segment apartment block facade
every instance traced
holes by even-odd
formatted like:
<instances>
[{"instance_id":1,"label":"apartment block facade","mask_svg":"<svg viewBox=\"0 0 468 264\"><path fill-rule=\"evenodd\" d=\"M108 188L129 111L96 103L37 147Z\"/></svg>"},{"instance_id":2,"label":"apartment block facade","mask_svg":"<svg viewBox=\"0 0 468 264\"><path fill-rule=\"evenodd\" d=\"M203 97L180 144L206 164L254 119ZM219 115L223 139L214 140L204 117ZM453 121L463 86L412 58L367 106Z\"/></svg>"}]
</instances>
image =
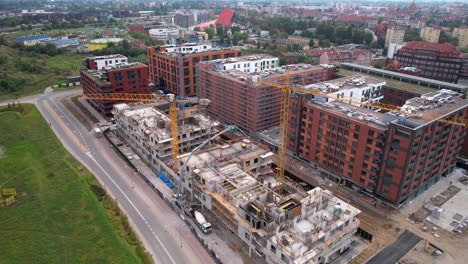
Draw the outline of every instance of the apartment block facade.
<instances>
[{"instance_id":1,"label":"apartment block facade","mask_svg":"<svg viewBox=\"0 0 468 264\"><path fill-rule=\"evenodd\" d=\"M454 28L454 29L451 36L456 37L459 39L459 45L460 47L464 47L468 46L468 27L461 27L459 28Z\"/></svg>"},{"instance_id":2,"label":"apartment block facade","mask_svg":"<svg viewBox=\"0 0 468 264\"><path fill-rule=\"evenodd\" d=\"M262 84L256 82L262 81L281 84L286 80L287 72L289 72L289 80L291 85L295 84L312 83L331 79L332 74L334 69L306 64L297 64L278 67L278 59L267 55L260 54L235 58L240 64L251 64L251 67L237 67L233 69L224 68L231 62L224 60L200 63L198 67L198 78L200 90L200 97L209 99L211 102L207 109L211 113L229 123L234 124L250 132L257 132L279 124L280 99L281 89ZM253 71L255 67L256 63L257 70Z\"/></svg>"},{"instance_id":3,"label":"apartment block facade","mask_svg":"<svg viewBox=\"0 0 468 264\"><path fill-rule=\"evenodd\" d=\"M241 55L240 50L213 49L210 44L203 44L199 45L191 44L187 44L180 46L166 46L150 47L147 49L149 65L150 77L151 81L164 90L182 96L197 96L198 92L196 66L199 62L228 58L237 57Z\"/></svg>"},{"instance_id":4,"label":"apartment block facade","mask_svg":"<svg viewBox=\"0 0 468 264\"><path fill-rule=\"evenodd\" d=\"M420 69L422 72L422 77L453 83L457 83L463 67L463 56L455 45L446 43L444 44L434 43L419 41L412 41L397 51L393 58L399 62L402 67L414 67Z\"/></svg>"},{"instance_id":5,"label":"apartment block facade","mask_svg":"<svg viewBox=\"0 0 468 264\"><path fill-rule=\"evenodd\" d=\"M290 150L295 150L298 156L315 164L323 169L323 174L356 190L368 193L395 205L399 205L410 200L429 188L442 177L450 173L455 165L456 156L460 151L466 132L465 127L445 122L438 122L433 120L444 117L468 118L468 101L462 98L461 94L447 90L441 90L407 100L402 108L409 111L420 111L422 117L410 116L400 116L392 112L383 113L361 107L353 106L343 101L317 102L316 98L303 100L298 106L303 108L296 114L292 113L293 118L299 119L300 129L289 129L290 133L298 132L296 136L298 140L296 150L290 146Z\"/></svg>"},{"instance_id":6,"label":"apartment block facade","mask_svg":"<svg viewBox=\"0 0 468 264\"><path fill-rule=\"evenodd\" d=\"M149 82L148 67L147 65L139 63L121 63L119 64L110 65L100 69L85 69L80 71L81 84L84 94L128 93L145 94L151 94L151 87ZM106 116L111 116L113 105L117 103L122 103L122 101L104 100L88 100L88 103L98 111Z\"/></svg>"},{"instance_id":7,"label":"apartment block facade","mask_svg":"<svg viewBox=\"0 0 468 264\"><path fill-rule=\"evenodd\" d=\"M427 42L438 43L441 31L438 29L437 29L430 27L424 27L420 32L420 36L422 40Z\"/></svg>"},{"instance_id":8,"label":"apartment block facade","mask_svg":"<svg viewBox=\"0 0 468 264\"><path fill-rule=\"evenodd\" d=\"M405 33L405 29L398 28L394 27L387 29L385 41L385 47L389 47L389 45L393 43L398 44L403 44L404 37Z\"/></svg>"}]
</instances>

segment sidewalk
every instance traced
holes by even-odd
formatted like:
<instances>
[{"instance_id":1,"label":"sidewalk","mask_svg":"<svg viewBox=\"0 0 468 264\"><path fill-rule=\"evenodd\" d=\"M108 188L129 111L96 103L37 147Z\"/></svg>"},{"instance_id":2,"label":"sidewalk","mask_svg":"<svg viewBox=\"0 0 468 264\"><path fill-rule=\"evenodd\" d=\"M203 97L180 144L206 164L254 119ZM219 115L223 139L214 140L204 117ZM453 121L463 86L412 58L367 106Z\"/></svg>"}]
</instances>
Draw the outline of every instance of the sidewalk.
<instances>
[{"instance_id":1,"label":"sidewalk","mask_svg":"<svg viewBox=\"0 0 468 264\"><path fill-rule=\"evenodd\" d=\"M78 101L81 102L84 107L95 117L99 120L99 124L100 123L106 122L105 118L92 107L88 104L88 102L80 97L78 97Z\"/></svg>"}]
</instances>

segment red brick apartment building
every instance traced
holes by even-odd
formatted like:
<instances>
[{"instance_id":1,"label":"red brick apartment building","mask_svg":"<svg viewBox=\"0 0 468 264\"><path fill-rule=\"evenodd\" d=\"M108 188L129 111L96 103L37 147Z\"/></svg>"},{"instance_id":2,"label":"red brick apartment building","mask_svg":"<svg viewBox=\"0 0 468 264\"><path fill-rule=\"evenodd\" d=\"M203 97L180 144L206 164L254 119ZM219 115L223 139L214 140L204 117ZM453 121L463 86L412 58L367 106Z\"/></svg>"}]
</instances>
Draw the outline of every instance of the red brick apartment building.
<instances>
[{"instance_id":1,"label":"red brick apartment building","mask_svg":"<svg viewBox=\"0 0 468 264\"><path fill-rule=\"evenodd\" d=\"M328 68L303 64L290 65L278 67L278 58L267 55L259 54L257 55L245 56L232 59L199 63L198 68L198 79L200 91L200 97L210 99L211 103L207 107L209 112L229 123L234 124L250 132L257 132L275 126L279 124L279 114L281 89L257 83L258 80L275 83L284 83L288 69L291 84L308 84L331 79L334 68Z\"/></svg>"},{"instance_id":2,"label":"red brick apartment building","mask_svg":"<svg viewBox=\"0 0 468 264\"><path fill-rule=\"evenodd\" d=\"M151 88L149 84L148 66L140 63L120 63L115 65L111 65L99 70L93 69L85 69L80 72L81 82L84 94L124 93L128 93L151 94ZM106 116L111 116L111 111L115 103L122 103L122 101L96 100L88 100L91 106ZM85 60L89 62L89 58Z\"/></svg>"},{"instance_id":3,"label":"red brick apartment building","mask_svg":"<svg viewBox=\"0 0 468 264\"><path fill-rule=\"evenodd\" d=\"M172 46L170 45L154 47L150 47L147 49L150 73L150 80L154 83L158 85L163 89L175 94L182 96L197 96L198 92L196 72L196 66L199 62L220 59L236 57L240 56L241 52L237 50L214 49L210 44L185 44L180 46Z\"/></svg>"},{"instance_id":4,"label":"red brick apartment building","mask_svg":"<svg viewBox=\"0 0 468 264\"><path fill-rule=\"evenodd\" d=\"M453 83L457 83L460 75L462 73L463 61L463 54L459 51L455 45L446 43L443 44L420 41L412 41L404 46L396 52L393 59L397 59L401 66L406 67L414 67L420 69L423 77Z\"/></svg>"},{"instance_id":5,"label":"red brick apartment building","mask_svg":"<svg viewBox=\"0 0 468 264\"><path fill-rule=\"evenodd\" d=\"M297 131L298 146L295 150L299 157L317 164L329 178L342 183L354 189L374 195L395 205L399 205L410 200L426 190L433 184L453 170L456 158L467 130L463 126L432 120L443 117L468 118L468 101L461 98L461 94L447 90L441 90L407 100L404 109L417 109L425 118L410 116L398 116L391 112L382 113L336 100L324 103L317 103L315 99L296 96L291 102L292 108L295 103L297 110L293 109L292 118L300 119L300 129L288 127L289 133L293 134ZM294 145L289 144L290 149L294 150Z\"/></svg>"}]
</instances>

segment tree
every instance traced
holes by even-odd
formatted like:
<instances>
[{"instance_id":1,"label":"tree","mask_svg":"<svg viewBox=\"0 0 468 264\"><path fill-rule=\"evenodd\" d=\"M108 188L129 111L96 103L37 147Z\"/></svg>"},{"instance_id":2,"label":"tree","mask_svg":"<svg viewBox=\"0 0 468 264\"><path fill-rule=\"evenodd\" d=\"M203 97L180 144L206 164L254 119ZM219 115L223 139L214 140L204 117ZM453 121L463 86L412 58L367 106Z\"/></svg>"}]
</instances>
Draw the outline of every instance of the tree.
<instances>
[{"instance_id":1,"label":"tree","mask_svg":"<svg viewBox=\"0 0 468 264\"><path fill-rule=\"evenodd\" d=\"M416 41L420 41L422 40L418 31L416 30L406 30L404 36L404 42Z\"/></svg>"},{"instance_id":2,"label":"tree","mask_svg":"<svg viewBox=\"0 0 468 264\"><path fill-rule=\"evenodd\" d=\"M241 41L243 37L242 35L243 34L238 31L237 31L235 32L234 33L232 39L233 45L238 45L239 41Z\"/></svg>"},{"instance_id":3,"label":"tree","mask_svg":"<svg viewBox=\"0 0 468 264\"><path fill-rule=\"evenodd\" d=\"M296 63L303 63L310 64L314 64L315 62L313 58L310 54L302 55L304 54L298 54L296 57Z\"/></svg>"},{"instance_id":4,"label":"tree","mask_svg":"<svg viewBox=\"0 0 468 264\"><path fill-rule=\"evenodd\" d=\"M214 35L215 35L215 31L213 27L209 27L205 29L204 32L208 34L208 39L211 39L209 40L213 39Z\"/></svg>"},{"instance_id":5,"label":"tree","mask_svg":"<svg viewBox=\"0 0 468 264\"><path fill-rule=\"evenodd\" d=\"M449 33L442 31L440 34L438 43L450 43L458 46L459 42L458 38L450 36Z\"/></svg>"},{"instance_id":6,"label":"tree","mask_svg":"<svg viewBox=\"0 0 468 264\"><path fill-rule=\"evenodd\" d=\"M319 40L319 46L322 47L330 47L330 41L326 39L324 40Z\"/></svg>"},{"instance_id":7,"label":"tree","mask_svg":"<svg viewBox=\"0 0 468 264\"><path fill-rule=\"evenodd\" d=\"M198 26L194 28L195 33L196 32L200 32L201 31L200 26L199 28Z\"/></svg>"},{"instance_id":8,"label":"tree","mask_svg":"<svg viewBox=\"0 0 468 264\"><path fill-rule=\"evenodd\" d=\"M296 52L300 50L301 49L301 45L298 43L294 43L290 45L288 45L288 50L290 51L294 51Z\"/></svg>"},{"instance_id":9,"label":"tree","mask_svg":"<svg viewBox=\"0 0 468 264\"><path fill-rule=\"evenodd\" d=\"M221 23L217 23L216 26L216 34L220 37L222 37L224 34L224 28L222 24Z\"/></svg>"}]
</instances>

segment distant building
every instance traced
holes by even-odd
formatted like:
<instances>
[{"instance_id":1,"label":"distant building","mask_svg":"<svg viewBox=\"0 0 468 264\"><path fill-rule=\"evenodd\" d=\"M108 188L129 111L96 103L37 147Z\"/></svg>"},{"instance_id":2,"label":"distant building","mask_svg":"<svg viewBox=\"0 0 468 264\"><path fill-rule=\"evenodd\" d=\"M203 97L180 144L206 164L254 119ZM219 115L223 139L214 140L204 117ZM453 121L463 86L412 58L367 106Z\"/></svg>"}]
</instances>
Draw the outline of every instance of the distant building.
<instances>
[{"instance_id":1,"label":"distant building","mask_svg":"<svg viewBox=\"0 0 468 264\"><path fill-rule=\"evenodd\" d=\"M464 47L468 46L468 27L463 27L459 28L454 28L454 30L452 34L453 37L457 37L459 40L459 45L460 47Z\"/></svg>"},{"instance_id":2,"label":"distant building","mask_svg":"<svg viewBox=\"0 0 468 264\"><path fill-rule=\"evenodd\" d=\"M393 28L388 28L387 30L385 42L385 47L390 47L388 46L392 43L399 44L403 44L404 37L405 33L405 29L398 28L392 27Z\"/></svg>"},{"instance_id":3,"label":"distant building","mask_svg":"<svg viewBox=\"0 0 468 264\"><path fill-rule=\"evenodd\" d=\"M422 70L422 77L424 77L448 82L457 83L462 70L463 62L463 56L454 44L443 44L418 41L412 41L397 51L393 58L397 60L404 67L415 67Z\"/></svg>"},{"instance_id":4,"label":"distant building","mask_svg":"<svg viewBox=\"0 0 468 264\"><path fill-rule=\"evenodd\" d=\"M318 48L307 50L302 51L303 53L311 56L319 64L330 64L348 62L354 63L362 65L370 65L371 58L372 54L368 47L364 45L359 45L349 44L347 45L338 46L327 48Z\"/></svg>"},{"instance_id":5,"label":"distant building","mask_svg":"<svg viewBox=\"0 0 468 264\"><path fill-rule=\"evenodd\" d=\"M309 44L312 39L310 38L298 36L290 35L288 37L288 42L292 44L293 43L295 43L305 45L309 45Z\"/></svg>"},{"instance_id":6,"label":"distant building","mask_svg":"<svg viewBox=\"0 0 468 264\"><path fill-rule=\"evenodd\" d=\"M37 35L20 37L13 39L13 42L21 44L23 46L32 46L46 41L51 40L51 37L47 35L43 34L39 35Z\"/></svg>"},{"instance_id":7,"label":"distant building","mask_svg":"<svg viewBox=\"0 0 468 264\"><path fill-rule=\"evenodd\" d=\"M196 66L199 62L220 59L238 57L242 53L238 50L220 49L213 48L211 44L201 44L187 43L183 45L170 45L151 47L147 48L148 54L151 81L163 89L180 96L194 96L198 95Z\"/></svg>"},{"instance_id":8,"label":"distant building","mask_svg":"<svg viewBox=\"0 0 468 264\"><path fill-rule=\"evenodd\" d=\"M427 42L438 43L441 31L438 29L437 29L430 27L424 27L420 32L420 36L422 40Z\"/></svg>"},{"instance_id":9,"label":"distant building","mask_svg":"<svg viewBox=\"0 0 468 264\"><path fill-rule=\"evenodd\" d=\"M126 93L151 94L151 88L149 83L148 66L140 63L126 63L127 58L121 55L116 55L116 57L105 59L97 57L85 59L85 65L90 65L91 67L80 72L80 79L84 94ZM111 116L114 104L118 103L122 103L122 101L99 100L88 100L89 104L106 116ZM108 65L102 68L96 68L103 63L106 64L106 60ZM123 62L116 63L116 59Z\"/></svg>"},{"instance_id":10,"label":"distant building","mask_svg":"<svg viewBox=\"0 0 468 264\"><path fill-rule=\"evenodd\" d=\"M86 68L90 70L102 70L109 66L114 66L118 64L124 64L128 62L128 58L125 56L119 54L115 54L113 55L109 55L90 57L84 59L83 63Z\"/></svg>"},{"instance_id":11,"label":"distant building","mask_svg":"<svg viewBox=\"0 0 468 264\"><path fill-rule=\"evenodd\" d=\"M180 34L180 32L178 28L174 27L157 27L149 29L149 36L153 39L157 40L166 41L170 40L171 38L175 39L179 38Z\"/></svg>"},{"instance_id":12,"label":"distant building","mask_svg":"<svg viewBox=\"0 0 468 264\"><path fill-rule=\"evenodd\" d=\"M210 11L202 10L178 10L177 12L176 10L175 20L175 24L185 28L188 28L197 24L200 24L207 21L211 19L211 13Z\"/></svg>"},{"instance_id":13,"label":"distant building","mask_svg":"<svg viewBox=\"0 0 468 264\"><path fill-rule=\"evenodd\" d=\"M198 80L200 92L200 97L210 99L211 103L207 108L209 112L224 120L250 132L257 132L278 125L281 89L257 83L259 81L282 83L286 80L286 72L289 71L291 84L312 83L330 79L333 68L318 67L307 64L297 64L279 67L279 62L278 58L262 54L258 54L229 59L205 62L198 64Z\"/></svg>"}]
</instances>

